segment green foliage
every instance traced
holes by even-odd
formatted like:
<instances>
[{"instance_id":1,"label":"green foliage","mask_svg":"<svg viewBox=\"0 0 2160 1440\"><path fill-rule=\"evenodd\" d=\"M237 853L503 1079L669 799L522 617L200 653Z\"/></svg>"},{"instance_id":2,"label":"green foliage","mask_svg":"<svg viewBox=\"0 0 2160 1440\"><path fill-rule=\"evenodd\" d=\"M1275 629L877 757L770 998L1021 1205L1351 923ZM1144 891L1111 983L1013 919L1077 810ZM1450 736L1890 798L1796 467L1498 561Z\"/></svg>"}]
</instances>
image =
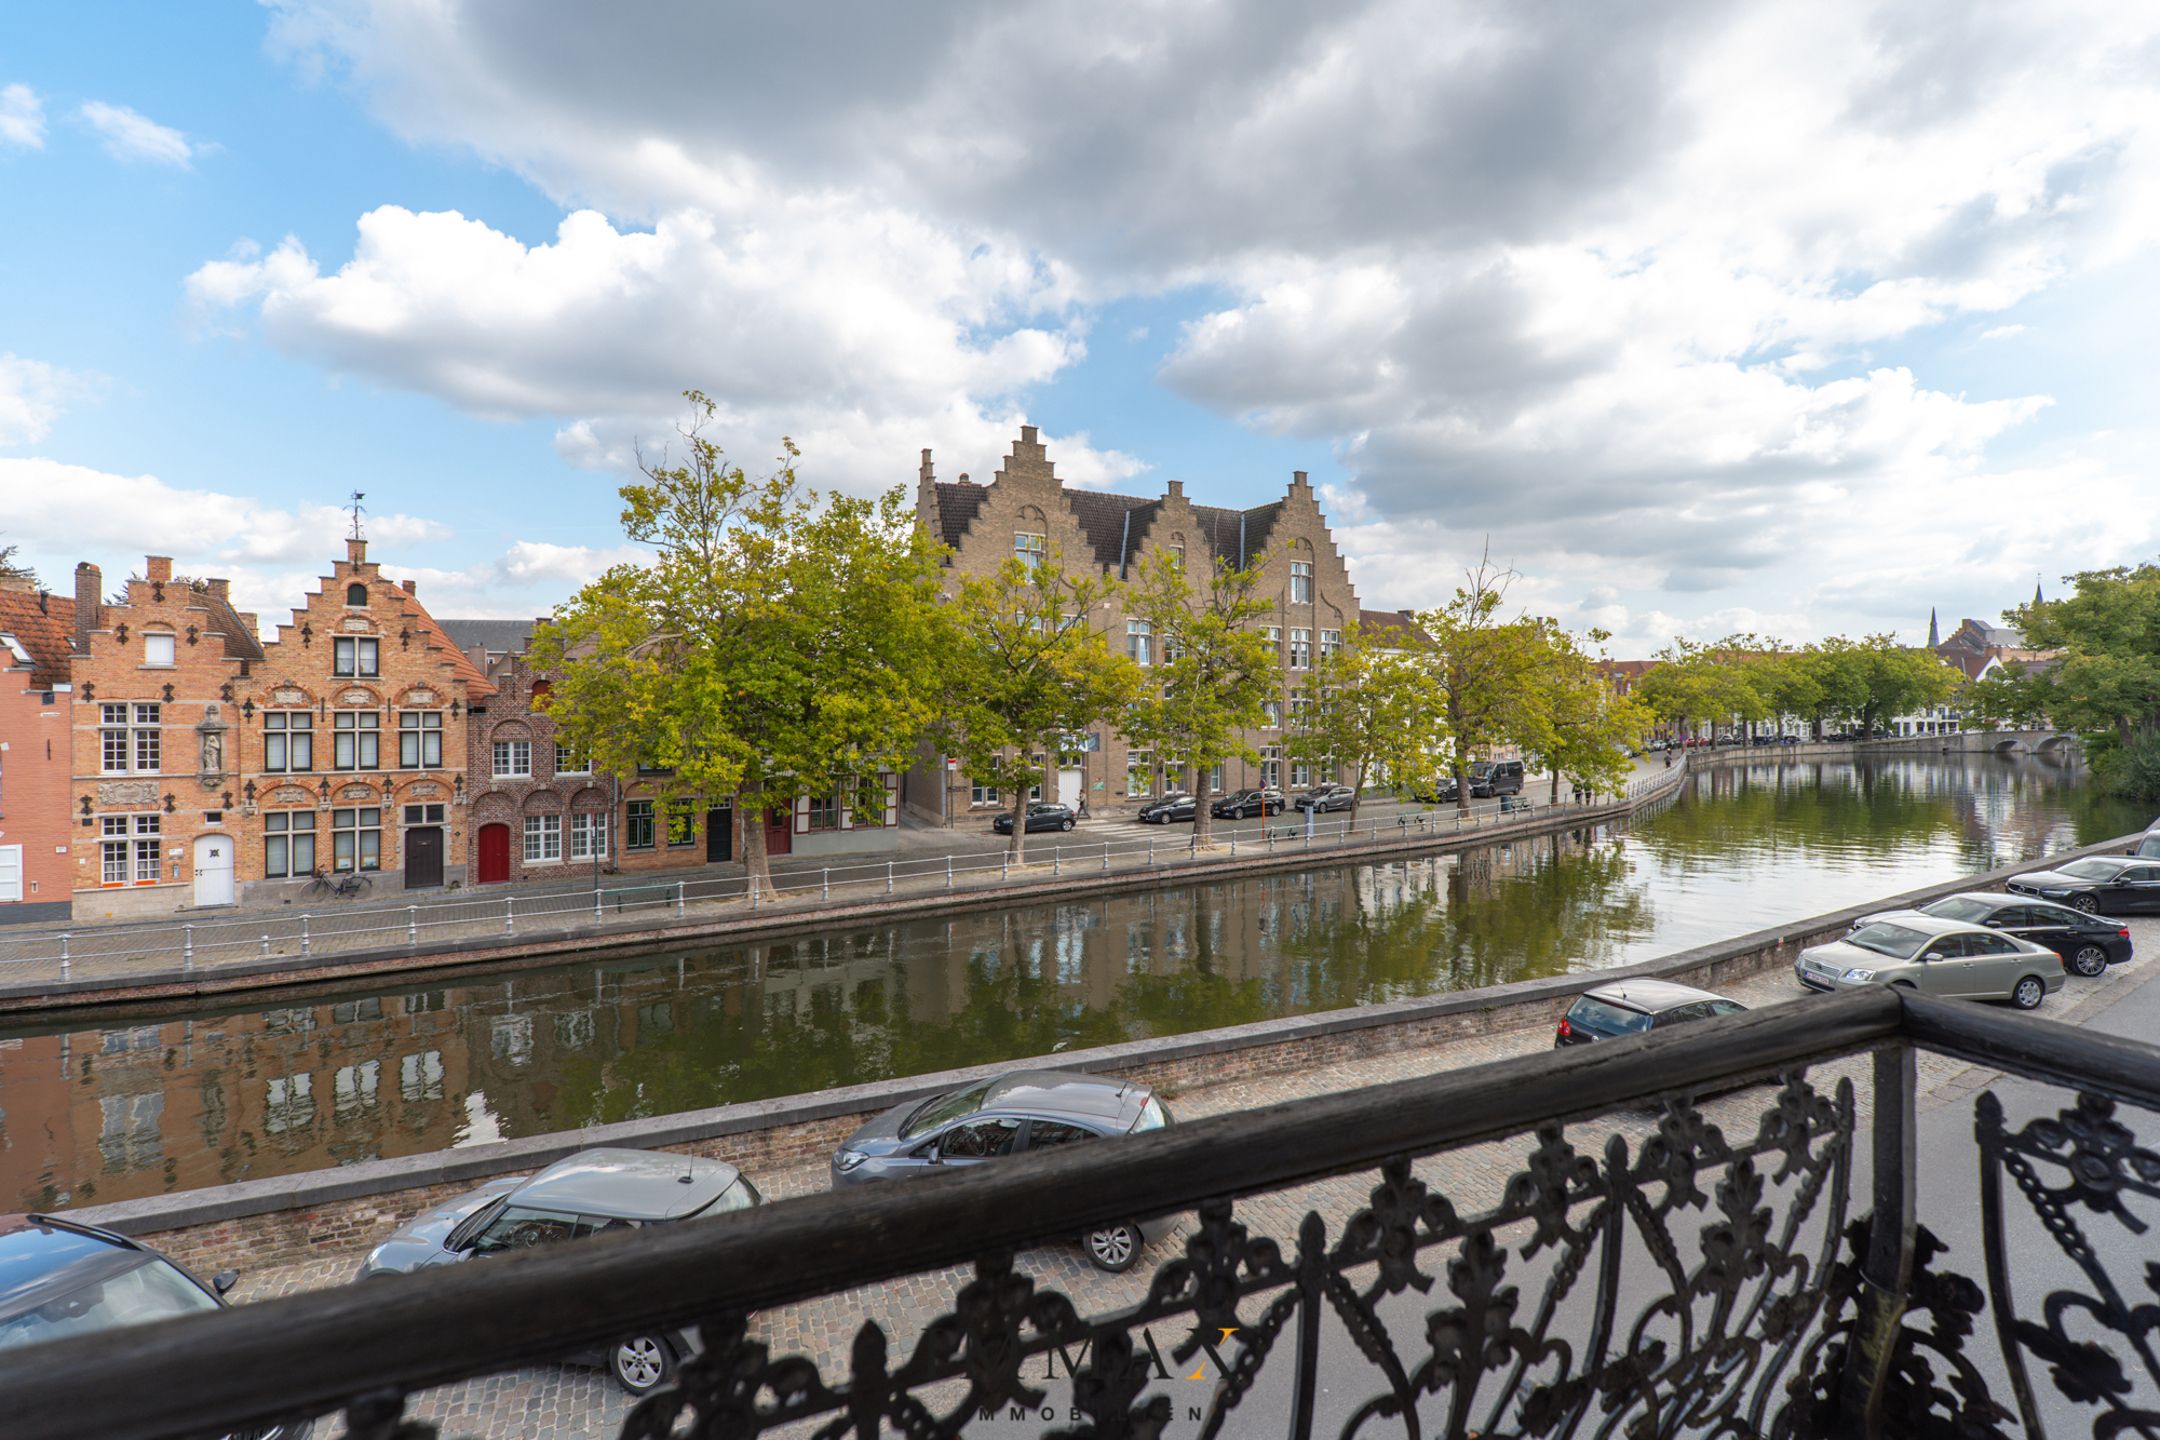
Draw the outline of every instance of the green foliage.
<instances>
[{"instance_id":1,"label":"green foliage","mask_svg":"<svg viewBox=\"0 0 2160 1440\"><path fill-rule=\"evenodd\" d=\"M935 729L946 751L958 757L970 778L1011 793L1014 824L1009 851L1016 860L1024 855L1027 794L1047 777L1032 756L1055 757L1064 737L1079 734L1121 713L1139 693L1143 671L1127 656L1110 649L1096 619L1109 611L1119 590L1113 581L1069 573L1054 555L1032 566L1010 557L991 577L964 579L947 612L952 644L942 660L944 709Z\"/></svg>"},{"instance_id":2,"label":"green foliage","mask_svg":"<svg viewBox=\"0 0 2160 1440\"><path fill-rule=\"evenodd\" d=\"M1522 726L1533 705L1539 659L1546 645L1543 621L1502 618L1505 595L1513 573L1494 569L1483 561L1445 605L1418 614L1415 621L1427 639L1418 648L1420 668L1437 701L1441 732L1450 748L1449 765L1456 783L1458 808L1466 812L1471 804L1466 768L1471 755L1506 743Z\"/></svg>"},{"instance_id":3,"label":"green foliage","mask_svg":"<svg viewBox=\"0 0 2160 1440\"><path fill-rule=\"evenodd\" d=\"M1598 671L1596 658L1582 649L1575 636L1547 617L1534 621L1538 646L1531 657L1525 700L1514 721L1516 743L1550 773L1551 797L1557 803L1562 778L1598 794L1621 791L1633 765L1626 748L1639 739L1649 726L1649 712L1634 700L1613 695ZM1594 629L1587 638L1594 644L1602 644L1610 635Z\"/></svg>"},{"instance_id":4,"label":"green foliage","mask_svg":"<svg viewBox=\"0 0 2160 1440\"><path fill-rule=\"evenodd\" d=\"M1928 649L1899 646L1893 636L1882 633L1857 640L1836 636L1796 651L1754 635L1735 635L1707 645L1681 639L1658 656L1660 663L1644 675L1636 690L1653 715L1691 733L1705 724L1747 725L1787 714L1811 719L1818 729L1832 723L1849 723L1868 734L1897 716L1949 701L1961 682L1959 674Z\"/></svg>"},{"instance_id":5,"label":"green foliage","mask_svg":"<svg viewBox=\"0 0 2160 1440\"><path fill-rule=\"evenodd\" d=\"M652 786L657 795L734 796L750 873L768 875L760 813L806 794L839 794L856 809L883 810L878 771L905 769L935 713L945 628L938 599L938 547L914 526L896 490L874 501L807 491L795 477L796 447L786 440L774 473L753 480L702 433L716 407L692 390L693 422L683 429L684 464L642 467L644 479L622 487L624 533L654 551L651 563L617 565L564 604L534 635L532 663L555 678L545 704L566 742L589 751L598 769L629 776L641 765L666 768Z\"/></svg>"},{"instance_id":6,"label":"green foliage","mask_svg":"<svg viewBox=\"0 0 2160 1440\"><path fill-rule=\"evenodd\" d=\"M2051 668L2031 671L2010 695L2030 705L2029 714L2045 714L2056 727L2081 733L2097 774L2116 792L2143 798L2160 798L2160 766L2152 758L2160 742L2160 564L2082 572L2072 577L2073 592L2064 599L2019 608L2005 617L2022 629L2031 646L2061 652Z\"/></svg>"},{"instance_id":7,"label":"green foliage","mask_svg":"<svg viewBox=\"0 0 2160 1440\"><path fill-rule=\"evenodd\" d=\"M1128 614L1149 624L1160 653L1146 687L1129 708L1122 729L1135 745L1152 747L1158 756L1174 759L1188 769L1187 785L1203 802L1196 806L1195 845L1211 844L1211 819L1205 793L1193 779L1234 754L1254 763L1259 757L1244 736L1266 722L1265 704L1280 687L1280 661L1275 648L1251 623L1270 612L1270 602L1257 594L1260 560L1241 570L1216 557L1197 581L1173 554L1159 552L1141 571L1138 584L1128 592Z\"/></svg>"},{"instance_id":8,"label":"green foliage","mask_svg":"<svg viewBox=\"0 0 2160 1440\"><path fill-rule=\"evenodd\" d=\"M1318 660L1307 681L1303 709L1293 709L1293 725L1284 738L1288 757L1322 770L1340 767L1356 794L1351 811L1353 820L1365 787L1385 777L1392 780L1423 779L1435 774L1446 759L1445 731L1436 698L1416 657L1380 643L1394 638L1392 632L1369 636L1354 626L1343 633L1344 644Z\"/></svg>"}]
</instances>

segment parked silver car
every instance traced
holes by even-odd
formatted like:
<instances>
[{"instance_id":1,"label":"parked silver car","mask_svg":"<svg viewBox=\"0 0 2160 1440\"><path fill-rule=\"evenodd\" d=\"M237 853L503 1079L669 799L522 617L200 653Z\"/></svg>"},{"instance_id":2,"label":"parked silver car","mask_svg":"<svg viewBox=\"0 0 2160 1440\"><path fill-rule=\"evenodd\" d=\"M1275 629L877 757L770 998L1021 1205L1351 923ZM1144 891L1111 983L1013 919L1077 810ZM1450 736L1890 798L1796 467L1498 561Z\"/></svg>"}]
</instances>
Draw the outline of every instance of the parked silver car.
<instances>
[{"instance_id":1,"label":"parked silver car","mask_svg":"<svg viewBox=\"0 0 2160 1440\"><path fill-rule=\"evenodd\" d=\"M734 1213L763 1203L761 1194L734 1166L716 1160L655 1151L603 1148L572 1155L529 1177L503 1177L419 1215L369 1252L358 1274L359 1280L398 1275L484 1256L651 1225ZM608 1351L580 1357L608 1367L625 1390L641 1396L669 1379L679 1362L699 1348L694 1330L629 1337Z\"/></svg>"},{"instance_id":2,"label":"parked silver car","mask_svg":"<svg viewBox=\"0 0 2160 1440\"><path fill-rule=\"evenodd\" d=\"M991 1159L1161 1129L1174 1122L1152 1089L1134 1082L1071 1072L1027 1069L889 1110L858 1129L833 1155L831 1173L834 1187L949 1172ZM1100 1269L1115 1272L1131 1268L1142 1247L1173 1229L1176 1217L1142 1217L1102 1227L1079 1238L1089 1260Z\"/></svg>"},{"instance_id":3,"label":"parked silver car","mask_svg":"<svg viewBox=\"0 0 2160 1440\"><path fill-rule=\"evenodd\" d=\"M1914 911L1882 914L1842 939L1802 950L1795 962L1795 976L1810 989L1832 990L1867 984L1901 986L1936 996L2009 1001L2020 1009L2034 1009L2065 983L2064 961L2053 949L1993 929Z\"/></svg>"}]
</instances>

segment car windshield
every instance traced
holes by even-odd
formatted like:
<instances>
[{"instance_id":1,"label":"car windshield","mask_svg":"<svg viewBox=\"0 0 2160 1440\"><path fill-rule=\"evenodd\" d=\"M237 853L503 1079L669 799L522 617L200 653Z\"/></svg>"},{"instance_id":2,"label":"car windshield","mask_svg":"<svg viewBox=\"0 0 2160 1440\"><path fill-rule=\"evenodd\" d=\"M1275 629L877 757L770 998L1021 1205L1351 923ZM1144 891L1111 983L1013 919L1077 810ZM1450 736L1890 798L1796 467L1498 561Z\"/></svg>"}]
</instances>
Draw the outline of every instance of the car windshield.
<instances>
[{"instance_id":1,"label":"car windshield","mask_svg":"<svg viewBox=\"0 0 2160 1440\"><path fill-rule=\"evenodd\" d=\"M1620 1006L1587 995L1578 998L1565 1017L1572 1026L1581 1027L1599 1035L1614 1036L1642 1032L1652 1027L1652 1015Z\"/></svg>"},{"instance_id":2,"label":"car windshield","mask_svg":"<svg viewBox=\"0 0 2160 1440\"><path fill-rule=\"evenodd\" d=\"M116 1273L109 1271L48 1296L32 1296L40 1302L0 1320L0 1348L8 1348L218 1309L220 1302L167 1261L155 1255L140 1254L137 1263Z\"/></svg>"},{"instance_id":3,"label":"car windshield","mask_svg":"<svg viewBox=\"0 0 2160 1440\"><path fill-rule=\"evenodd\" d=\"M2106 880L2115 878L2124 867L2112 861L2095 858L2089 858L2070 863L2059 868L2059 873L2079 879Z\"/></svg>"},{"instance_id":4,"label":"car windshield","mask_svg":"<svg viewBox=\"0 0 2160 1440\"><path fill-rule=\"evenodd\" d=\"M1867 926L1848 937L1847 943L1872 952L1899 959L1911 959L1931 937L1922 931L1887 923L1878 923Z\"/></svg>"},{"instance_id":5,"label":"car windshield","mask_svg":"<svg viewBox=\"0 0 2160 1440\"><path fill-rule=\"evenodd\" d=\"M962 1116L974 1113L981 1107L991 1083L986 1080L978 1085L933 1098L917 1108L903 1123L900 1133L902 1139L910 1138L936 1128Z\"/></svg>"},{"instance_id":6,"label":"car windshield","mask_svg":"<svg viewBox=\"0 0 2160 1440\"><path fill-rule=\"evenodd\" d=\"M1995 907L1987 902L1958 897L1954 897L1924 907L1924 913L1935 917L1970 923L1983 922L1994 914Z\"/></svg>"}]
</instances>

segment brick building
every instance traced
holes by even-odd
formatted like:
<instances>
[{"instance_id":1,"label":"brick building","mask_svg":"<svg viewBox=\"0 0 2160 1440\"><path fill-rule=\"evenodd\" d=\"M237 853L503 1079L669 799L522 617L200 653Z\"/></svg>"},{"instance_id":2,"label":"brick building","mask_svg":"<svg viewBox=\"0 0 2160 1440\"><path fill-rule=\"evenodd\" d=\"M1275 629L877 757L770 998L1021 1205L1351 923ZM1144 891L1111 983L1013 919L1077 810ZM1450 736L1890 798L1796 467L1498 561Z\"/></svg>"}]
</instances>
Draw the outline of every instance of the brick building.
<instances>
[{"instance_id":1,"label":"brick building","mask_svg":"<svg viewBox=\"0 0 2160 1440\"><path fill-rule=\"evenodd\" d=\"M1244 511L1193 503L1177 480L1155 499L1073 489L1058 480L1034 426L1026 426L989 485L935 480L930 451L923 451L916 495L917 521L954 551L948 563L953 578L990 575L1008 558L1055 557L1070 570L1093 569L1122 581L1134 579L1156 555L1211 557L1239 567L1260 564L1259 594L1270 600L1271 614L1256 622L1267 630L1281 658L1280 693L1269 704L1269 723L1247 739L1261 757L1257 765L1233 758L1206 779L1210 791L1273 783L1297 788L1326 778L1284 758L1281 735L1301 704L1306 675L1356 621L1401 621L1399 612L1364 612L1305 472L1296 472L1283 498ZM1133 806L1180 784L1174 760L1134 749L1115 731L1099 727L1060 757L1047 788L1053 798L1103 809ZM907 803L921 815L948 824L1003 809L1005 800L930 754L908 776ZM1156 638L1114 602L1096 621L1136 659L1148 664L1161 658Z\"/></svg>"},{"instance_id":2,"label":"brick building","mask_svg":"<svg viewBox=\"0 0 2160 1440\"><path fill-rule=\"evenodd\" d=\"M86 562L76 567L72 654L72 879L74 919L128 917L231 902L246 817L241 812L240 707L252 667L263 658L254 617L233 610L226 581L175 578L170 557L150 556L141 576L128 578L117 598L106 601L100 567Z\"/></svg>"},{"instance_id":3,"label":"brick building","mask_svg":"<svg viewBox=\"0 0 2160 1440\"><path fill-rule=\"evenodd\" d=\"M550 684L524 658L532 627L528 622L452 619L443 628L485 672L493 693L473 711L468 727L472 877L474 883L557 879L576 882L595 873L666 871L733 862L740 849L731 798L656 797L651 779L593 774L587 762L557 748L554 722L537 704ZM860 817L835 798L803 797L764 816L770 854L835 854L886 847L898 836L899 776L886 776L887 804L879 817Z\"/></svg>"},{"instance_id":4,"label":"brick building","mask_svg":"<svg viewBox=\"0 0 2160 1440\"><path fill-rule=\"evenodd\" d=\"M413 582L390 582L368 558L365 539L350 538L346 554L261 649L241 703L244 773L237 778L245 816L238 861L244 891L299 888L317 869L362 873L405 889L427 889L465 880L467 871L468 729L470 711L494 693L484 674L451 640L420 602Z\"/></svg>"},{"instance_id":5,"label":"brick building","mask_svg":"<svg viewBox=\"0 0 2160 1440\"><path fill-rule=\"evenodd\" d=\"M71 600L37 589L33 580L0 577L0 925L70 918L73 886L71 806L70 663L74 608Z\"/></svg>"}]
</instances>

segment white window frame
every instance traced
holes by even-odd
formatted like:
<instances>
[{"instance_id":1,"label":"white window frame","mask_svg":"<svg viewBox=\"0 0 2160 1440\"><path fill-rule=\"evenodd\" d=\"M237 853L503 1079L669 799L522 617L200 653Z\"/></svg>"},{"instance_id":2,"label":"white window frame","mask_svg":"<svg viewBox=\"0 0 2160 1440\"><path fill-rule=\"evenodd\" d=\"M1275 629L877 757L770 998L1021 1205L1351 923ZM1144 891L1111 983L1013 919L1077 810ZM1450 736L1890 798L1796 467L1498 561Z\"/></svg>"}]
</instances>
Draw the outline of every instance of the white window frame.
<instances>
[{"instance_id":1,"label":"white window frame","mask_svg":"<svg viewBox=\"0 0 2160 1440\"><path fill-rule=\"evenodd\" d=\"M338 874L356 871L379 872L381 868L381 806L346 806L331 811L330 838L331 869ZM346 835L351 837L352 863L347 864L339 852L339 840Z\"/></svg>"},{"instance_id":2,"label":"white window frame","mask_svg":"<svg viewBox=\"0 0 2160 1440\"><path fill-rule=\"evenodd\" d=\"M1290 566L1290 604L1309 605L1313 600L1313 564L1309 561L1291 561Z\"/></svg>"},{"instance_id":3,"label":"white window frame","mask_svg":"<svg viewBox=\"0 0 2160 1440\"><path fill-rule=\"evenodd\" d=\"M312 713L300 710L266 712L264 716L264 770L273 773L311 773L314 769L312 754ZM304 763L294 763L297 758L295 750L305 749Z\"/></svg>"},{"instance_id":4,"label":"white window frame","mask_svg":"<svg viewBox=\"0 0 2160 1440\"><path fill-rule=\"evenodd\" d=\"M570 859L578 861L605 860L608 855L608 834L610 817L607 813L580 812L570 816L568 853Z\"/></svg>"},{"instance_id":5,"label":"white window frame","mask_svg":"<svg viewBox=\"0 0 2160 1440\"><path fill-rule=\"evenodd\" d=\"M1303 671L1311 668L1312 657L1310 631L1302 628L1292 628L1289 633L1288 667L1293 670Z\"/></svg>"},{"instance_id":6,"label":"white window frame","mask_svg":"<svg viewBox=\"0 0 2160 1440\"><path fill-rule=\"evenodd\" d=\"M541 864L558 863L563 859L561 815L527 815L523 821L523 858L525 864Z\"/></svg>"},{"instance_id":7,"label":"white window frame","mask_svg":"<svg viewBox=\"0 0 2160 1440\"><path fill-rule=\"evenodd\" d=\"M398 718L399 769L429 769L442 767L443 716L441 711L401 711Z\"/></svg>"},{"instance_id":8,"label":"white window frame","mask_svg":"<svg viewBox=\"0 0 2160 1440\"><path fill-rule=\"evenodd\" d=\"M530 778L532 772L531 761L532 741L519 739L503 739L492 742L492 774L498 778Z\"/></svg>"},{"instance_id":9,"label":"white window frame","mask_svg":"<svg viewBox=\"0 0 2160 1440\"><path fill-rule=\"evenodd\" d=\"M264 872L267 879L305 878L313 874L317 866L316 812L312 809L268 810L264 816Z\"/></svg>"},{"instance_id":10,"label":"white window frame","mask_svg":"<svg viewBox=\"0 0 2160 1440\"><path fill-rule=\"evenodd\" d=\"M143 633L144 655L144 666L151 668L173 668L176 663L176 636L171 631L147 631Z\"/></svg>"},{"instance_id":11,"label":"white window frame","mask_svg":"<svg viewBox=\"0 0 2160 1440\"><path fill-rule=\"evenodd\" d=\"M333 710L333 771L374 771L380 769L380 715L376 710Z\"/></svg>"},{"instance_id":12,"label":"white window frame","mask_svg":"<svg viewBox=\"0 0 2160 1440\"><path fill-rule=\"evenodd\" d=\"M971 777L970 788L970 806L996 806L1002 803L998 787L975 781Z\"/></svg>"},{"instance_id":13,"label":"white window frame","mask_svg":"<svg viewBox=\"0 0 2160 1440\"><path fill-rule=\"evenodd\" d=\"M1014 534L1014 555L1023 565L1031 569L1047 561L1047 534L1017 530Z\"/></svg>"},{"instance_id":14,"label":"white window frame","mask_svg":"<svg viewBox=\"0 0 2160 1440\"><path fill-rule=\"evenodd\" d=\"M380 678L380 641L378 636L333 636L333 675L340 678Z\"/></svg>"},{"instance_id":15,"label":"white window frame","mask_svg":"<svg viewBox=\"0 0 2160 1440\"><path fill-rule=\"evenodd\" d=\"M1127 622L1128 653L1138 665L1147 666L1152 665L1153 634L1151 621L1130 618Z\"/></svg>"}]
</instances>

